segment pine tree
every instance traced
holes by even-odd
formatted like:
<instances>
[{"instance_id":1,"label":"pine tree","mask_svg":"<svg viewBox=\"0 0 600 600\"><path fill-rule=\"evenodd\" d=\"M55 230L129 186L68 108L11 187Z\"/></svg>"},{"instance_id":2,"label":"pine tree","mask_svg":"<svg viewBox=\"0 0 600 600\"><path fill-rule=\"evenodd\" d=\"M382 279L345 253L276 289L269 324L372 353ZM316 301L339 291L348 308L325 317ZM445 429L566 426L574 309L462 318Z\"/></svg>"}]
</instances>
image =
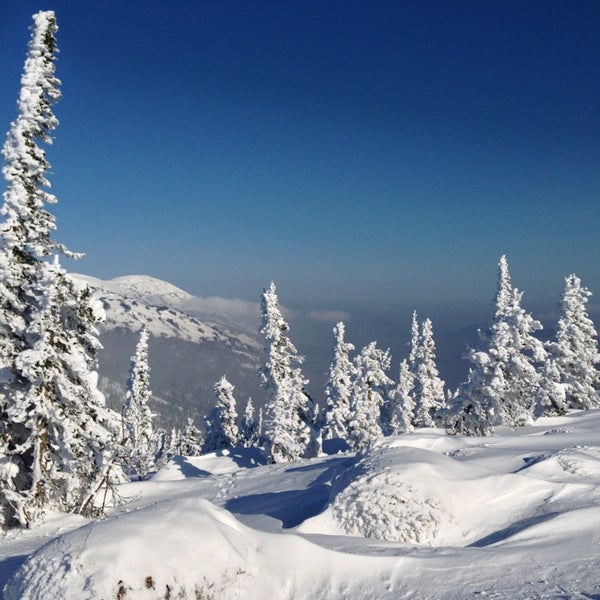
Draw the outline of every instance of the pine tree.
<instances>
[{"instance_id":1,"label":"pine tree","mask_svg":"<svg viewBox=\"0 0 600 600\"><path fill-rule=\"evenodd\" d=\"M237 446L239 439L239 431L236 423L237 417L236 401L233 395L234 386L223 376L214 386L216 398L216 404L211 410L207 416L205 422L205 437L203 449L203 453L212 452Z\"/></svg>"},{"instance_id":2,"label":"pine tree","mask_svg":"<svg viewBox=\"0 0 600 600\"><path fill-rule=\"evenodd\" d=\"M267 393L268 398L265 408L266 413L263 428L265 449L269 461L277 463L315 456L318 446L315 442L317 435L312 425L314 418L314 406L304 387L308 382L302 374L301 367L303 359L285 333L290 329L280 312L275 285L272 281L268 290L264 290L261 299L261 333L265 338L266 362L260 372L262 383Z\"/></svg>"},{"instance_id":3,"label":"pine tree","mask_svg":"<svg viewBox=\"0 0 600 600\"><path fill-rule=\"evenodd\" d=\"M541 373L540 383L535 395L536 405L535 416L557 416L566 414L568 407L566 393L567 386L561 382L561 374L557 362L552 353L557 351L552 349L556 344L548 344L549 354L543 366Z\"/></svg>"},{"instance_id":4,"label":"pine tree","mask_svg":"<svg viewBox=\"0 0 600 600\"><path fill-rule=\"evenodd\" d=\"M242 418L240 432L240 440L243 446L247 448L251 447L255 447L259 445L259 424L255 417L255 413L253 403L251 398L249 398L246 404Z\"/></svg>"},{"instance_id":5,"label":"pine tree","mask_svg":"<svg viewBox=\"0 0 600 600\"><path fill-rule=\"evenodd\" d=\"M540 382L540 376L536 368L536 363L543 363L547 356L542 343L532 333L542 328L541 323L527 314L521 306L522 293L512 287L506 257L502 256L499 263L498 289L496 294L494 320L488 332L481 334L482 341L488 345L486 350L469 350L467 357L473 364L467 381L461 387L450 417L449 432L470 435L490 435L495 425L519 426L531 421L535 405L535 398Z\"/></svg>"},{"instance_id":6,"label":"pine tree","mask_svg":"<svg viewBox=\"0 0 600 600\"><path fill-rule=\"evenodd\" d=\"M3 524L28 526L39 520L50 510L95 512L94 495L103 484L110 485L123 476L116 464L115 443L118 427L97 388L95 368L98 345L95 323L104 315L101 306L92 299L89 287L75 282L60 266L57 254L78 257L51 238L56 218L45 209L57 199L46 190L51 186L45 175L49 167L44 151L37 143L51 143L50 134L58 124L51 107L60 97L59 82L54 73L56 20L52 11L42 11L35 15L17 106L18 116L12 124L3 148L5 163L3 174L7 183L2 210L4 221L0 226L0 444L3 467L0 476L0 520Z\"/></svg>"},{"instance_id":7,"label":"pine tree","mask_svg":"<svg viewBox=\"0 0 600 600\"><path fill-rule=\"evenodd\" d=\"M148 404L151 395L149 379L150 375L150 369L148 361L148 345L149 335L145 326L141 331L135 353L131 358L130 372L128 382L126 399L123 411L123 416L125 435L125 460L132 474L140 480L147 476L154 466L157 449L156 443L157 441L152 424L153 417Z\"/></svg>"},{"instance_id":8,"label":"pine tree","mask_svg":"<svg viewBox=\"0 0 600 600\"><path fill-rule=\"evenodd\" d=\"M561 301L561 314L557 323L556 342L551 348L552 356L556 363L561 383L565 385L566 401L569 408L584 409L597 408L600 404L598 392L600 388L600 374L596 366L600 361L600 356L597 345L597 334L594 325L587 312L586 305L591 294L589 290L581 285L581 281L576 275L572 274L565 278L565 285Z\"/></svg>"},{"instance_id":9,"label":"pine tree","mask_svg":"<svg viewBox=\"0 0 600 600\"><path fill-rule=\"evenodd\" d=\"M391 360L389 350L384 351L375 347L377 342L372 342L361 350L354 360L356 373L353 385L351 412L348 428L348 443L352 449L359 450L368 445L371 441L385 434L382 425L382 410L388 401L388 389L394 382L384 373L389 369Z\"/></svg>"},{"instance_id":10,"label":"pine tree","mask_svg":"<svg viewBox=\"0 0 600 600\"><path fill-rule=\"evenodd\" d=\"M417 342L413 360L413 385L412 396L415 406L413 410L413 426L418 427L435 427L437 418L445 406L444 383L439 376L436 363L435 343L433 337L433 330L431 320L427 318L422 324L420 334L417 326Z\"/></svg>"},{"instance_id":11,"label":"pine tree","mask_svg":"<svg viewBox=\"0 0 600 600\"><path fill-rule=\"evenodd\" d=\"M354 367L348 353L354 350L354 346L350 343L344 341L345 327L342 321L335 325L333 330L335 341L332 360L329 367L329 374L325 389L325 394L327 398L327 405L324 416L323 433L324 439L342 438L346 440L348 433L348 424L350 416L350 408L353 380L355 373Z\"/></svg>"},{"instance_id":12,"label":"pine tree","mask_svg":"<svg viewBox=\"0 0 600 600\"><path fill-rule=\"evenodd\" d=\"M202 434L199 428L196 426L193 418L189 417L186 422L186 426L182 432L175 432L173 437L176 442L175 446L176 454L183 456L198 456L202 454L203 440Z\"/></svg>"},{"instance_id":13,"label":"pine tree","mask_svg":"<svg viewBox=\"0 0 600 600\"><path fill-rule=\"evenodd\" d=\"M414 430L413 422L415 405L412 394L414 386L414 377L410 370L407 360L403 360L400 365L398 383L391 393L390 396L391 403L389 411L390 415L389 424L389 435L395 435L402 433L408 433Z\"/></svg>"},{"instance_id":14,"label":"pine tree","mask_svg":"<svg viewBox=\"0 0 600 600\"><path fill-rule=\"evenodd\" d=\"M420 331L417 311L416 310L412 312L411 331L411 339L409 345L410 349L408 361L409 370L414 373L416 369L416 362L420 347Z\"/></svg>"}]
</instances>

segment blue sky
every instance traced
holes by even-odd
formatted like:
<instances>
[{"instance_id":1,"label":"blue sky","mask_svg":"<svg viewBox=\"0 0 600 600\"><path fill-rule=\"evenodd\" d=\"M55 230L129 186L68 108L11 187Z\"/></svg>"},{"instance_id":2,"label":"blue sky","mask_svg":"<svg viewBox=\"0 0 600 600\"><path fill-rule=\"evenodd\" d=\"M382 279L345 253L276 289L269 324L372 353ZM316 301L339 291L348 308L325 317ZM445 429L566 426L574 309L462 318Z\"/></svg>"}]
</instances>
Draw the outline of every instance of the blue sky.
<instances>
[{"instance_id":1,"label":"blue sky","mask_svg":"<svg viewBox=\"0 0 600 600\"><path fill-rule=\"evenodd\" d=\"M61 121L50 156L60 239L87 257L72 269L104 278L139 272L163 278L197 295L255 299L271 278L277 282L282 301L300 310L341 310L350 312L349 332L365 328L356 315L368 313L381 323L394 311L407 335L411 309L449 321L455 330L489 313L499 255L507 253L514 283L525 292L526 308L549 312L559 299L564 277L574 271L595 294L600 296L600 77L600 4L595 1L434 1L378 2L204 1L37 2L22 0L0 7L0 120L7 130L13 117L32 13L40 9L56 10L60 53L57 70L64 96L54 110Z\"/></svg>"}]
</instances>

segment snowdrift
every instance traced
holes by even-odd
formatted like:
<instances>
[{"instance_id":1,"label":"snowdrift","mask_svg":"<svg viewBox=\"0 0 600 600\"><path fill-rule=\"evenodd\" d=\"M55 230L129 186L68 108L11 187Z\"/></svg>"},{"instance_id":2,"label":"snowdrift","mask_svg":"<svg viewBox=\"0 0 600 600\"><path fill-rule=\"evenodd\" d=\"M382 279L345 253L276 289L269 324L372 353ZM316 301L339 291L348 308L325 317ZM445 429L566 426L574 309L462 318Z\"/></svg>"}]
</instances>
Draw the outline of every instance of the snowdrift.
<instances>
[{"instance_id":1,"label":"snowdrift","mask_svg":"<svg viewBox=\"0 0 600 600\"><path fill-rule=\"evenodd\" d=\"M422 430L409 435L381 439L359 455L342 454L289 464L261 465L254 449L176 460L151 480L122 486L132 501L105 520L80 526L78 520L68 522L73 531L60 534L26 559L5 589L5 599L142 599L149 598L258 599L376 599L551 598L600 598L599 545L600 541L600 414L599 410L555 419L541 419L533 426L487 438L448 437L438 430ZM12 558L24 553L16 535L0 546L0 565L19 565Z\"/></svg>"}]
</instances>

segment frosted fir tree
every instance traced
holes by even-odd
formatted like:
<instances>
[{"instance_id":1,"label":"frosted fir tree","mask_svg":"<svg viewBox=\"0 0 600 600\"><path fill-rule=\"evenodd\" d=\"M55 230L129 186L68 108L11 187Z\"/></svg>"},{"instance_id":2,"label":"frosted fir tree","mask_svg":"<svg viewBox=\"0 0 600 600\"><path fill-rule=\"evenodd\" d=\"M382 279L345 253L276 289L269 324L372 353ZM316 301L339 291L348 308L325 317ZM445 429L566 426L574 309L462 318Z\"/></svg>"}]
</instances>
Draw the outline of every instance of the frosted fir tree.
<instances>
[{"instance_id":1,"label":"frosted fir tree","mask_svg":"<svg viewBox=\"0 0 600 600\"><path fill-rule=\"evenodd\" d=\"M354 366L349 357L349 353L354 350L354 346L350 343L344 341L345 327L343 322L338 322L333 329L335 344L333 350L333 356L329 368L329 373L325 388L325 394L328 401L324 412L322 434L324 439L330 439L337 438L346 439L348 434L348 424L350 417L350 409L353 381L355 374Z\"/></svg>"},{"instance_id":2,"label":"frosted fir tree","mask_svg":"<svg viewBox=\"0 0 600 600\"><path fill-rule=\"evenodd\" d=\"M14 510L14 516L22 526L28 526L40 520L48 511L56 510L67 512L84 509L89 515L95 511L91 496L100 485L122 480L122 474L115 462L115 441L118 435L118 425L112 413L104 405L104 398L97 388L97 374L93 369L98 343L91 328L101 310L99 303L93 301L87 286L78 284L68 277L56 261L44 264L44 277L30 286L40 293L36 304L38 309L27 330L34 343L16 357L15 366L20 380L26 383L6 409L7 432L10 436L6 454L10 456L15 470L12 480L4 481L2 492ZM113 479L106 479L110 472Z\"/></svg>"},{"instance_id":3,"label":"frosted fir tree","mask_svg":"<svg viewBox=\"0 0 600 600\"><path fill-rule=\"evenodd\" d=\"M408 364L409 368L413 374L416 369L416 363L420 347L421 337L417 311L416 310L412 312L411 331L411 338L409 344L410 351L409 353Z\"/></svg>"},{"instance_id":4,"label":"frosted fir tree","mask_svg":"<svg viewBox=\"0 0 600 600\"><path fill-rule=\"evenodd\" d=\"M234 386L223 376L214 386L216 400L216 404L211 410L207 416L205 422L205 436L203 450L204 453L217 451L227 448L231 448L238 445L239 437L239 431L236 423L237 417L236 401L233 394Z\"/></svg>"},{"instance_id":5,"label":"frosted fir tree","mask_svg":"<svg viewBox=\"0 0 600 600\"><path fill-rule=\"evenodd\" d=\"M78 257L52 239L56 219L45 207L56 202L46 176L49 166L40 143L51 144L51 133L58 124L51 107L60 98L59 83L54 71L56 22L53 11L42 11L35 15L17 104L18 116L12 124L2 151L5 161L3 174L7 184L2 211L4 220L0 227L0 409L0 450L4 466L0 478L0 520L5 526L33 524L51 510L77 511L90 515L103 508L95 503L95 495L103 485L110 487L123 476L115 462L115 439L118 434L118 426L98 389L95 368L98 345L95 323L104 316L101 306L94 301L87 286L74 282L59 265L58 254Z\"/></svg>"},{"instance_id":6,"label":"frosted fir tree","mask_svg":"<svg viewBox=\"0 0 600 600\"><path fill-rule=\"evenodd\" d=\"M439 416L445 405L444 383L439 376L436 364L436 352L431 319L426 319L422 324L420 334L417 326L417 342L413 360L412 373L413 388L411 393L414 404L413 415L413 426L418 427L435 427Z\"/></svg>"},{"instance_id":7,"label":"frosted fir tree","mask_svg":"<svg viewBox=\"0 0 600 600\"><path fill-rule=\"evenodd\" d=\"M600 398L598 394L600 387L600 374L597 368L600 358L597 345L597 332L587 312L586 305L591 294L589 290L581 285L581 281L576 275L572 274L565 278L565 284L561 302L561 311L556 330L556 343L551 346L551 354L559 372L560 382L565 385L566 402L568 407L578 409L592 409L600 406Z\"/></svg>"},{"instance_id":8,"label":"frosted fir tree","mask_svg":"<svg viewBox=\"0 0 600 600\"><path fill-rule=\"evenodd\" d=\"M174 438L176 441L176 454L183 456L198 456L202 454L203 442L203 438L201 430L195 425L195 420L191 417L187 417L186 426L182 432L176 432Z\"/></svg>"},{"instance_id":9,"label":"frosted fir tree","mask_svg":"<svg viewBox=\"0 0 600 600\"><path fill-rule=\"evenodd\" d=\"M468 379L461 387L450 417L449 432L467 435L490 435L496 425L519 426L531 422L535 406L535 398L541 379L535 365L546 360L546 352L542 343L532 334L543 327L541 323L533 318L521 307L522 293L512 287L506 257L502 256L499 263L498 288L495 301L495 310L493 322L488 332L479 334L488 347L484 350L469 350L467 357L472 363Z\"/></svg>"},{"instance_id":10,"label":"frosted fir tree","mask_svg":"<svg viewBox=\"0 0 600 600\"><path fill-rule=\"evenodd\" d=\"M270 462L278 463L316 456L318 452L318 434L313 427L314 417L314 405L305 390L308 380L304 378L301 369L303 359L287 336L289 328L279 308L275 285L272 281L269 288L263 292L261 299L261 333L266 341L265 349L266 361L260 372L261 380L267 395L263 432L266 454Z\"/></svg>"},{"instance_id":11,"label":"frosted fir tree","mask_svg":"<svg viewBox=\"0 0 600 600\"><path fill-rule=\"evenodd\" d=\"M389 435L397 435L401 433L408 433L414 430L413 424L415 405L412 394L414 386L414 377L411 371L407 360L403 360L400 365L398 381L396 386L390 394L389 423Z\"/></svg>"},{"instance_id":12,"label":"frosted fir tree","mask_svg":"<svg viewBox=\"0 0 600 600\"><path fill-rule=\"evenodd\" d=\"M125 439L124 452L124 458L132 475L142 481L154 467L157 450L157 441L152 422L153 416L148 404L151 395L150 384L150 369L148 359L148 349L149 333L143 326L135 352L131 359L130 369L125 404L123 410L123 419Z\"/></svg>"},{"instance_id":13,"label":"frosted fir tree","mask_svg":"<svg viewBox=\"0 0 600 600\"><path fill-rule=\"evenodd\" d=\"M251 398L249 398L246 404L242 417L240 431L240 440L243 446L247 448L251 447L255 447L259 445L260 434L259 427L259 423L255 416L254 406Z\"/></svg>"},{"instance_id":14,"label":"frosted fir tree","mask_svg":"<svg viewBox=\"0 0 600 600\"><path fill-rule=\"evenodd\" d=\"M561 374L557 362L552 354L554 344L548 344L549 354L542 368L540 382L535 397L536 403L535 416L558 416L566 414L568 408L566 392L567 386L561 382Z\"/></svg>"},{"instance_id":15,"label":"frosted fir tree","mask_svg":"<svg viewBox=\"0 0 600 600\"><path fill-rule=\"evenodd\" d=\"M348 443L353 450L359 450L367 446L370 442L385 434L382 425L382 410L388 401L388 389L394 382L387 375L385 371L389 370L391 360L389 350L384 351L376 347L376 342L370 342L356 357L354 363L356 373L353 384L351 412L348 428Z\"/></svg>"}]
</instances>

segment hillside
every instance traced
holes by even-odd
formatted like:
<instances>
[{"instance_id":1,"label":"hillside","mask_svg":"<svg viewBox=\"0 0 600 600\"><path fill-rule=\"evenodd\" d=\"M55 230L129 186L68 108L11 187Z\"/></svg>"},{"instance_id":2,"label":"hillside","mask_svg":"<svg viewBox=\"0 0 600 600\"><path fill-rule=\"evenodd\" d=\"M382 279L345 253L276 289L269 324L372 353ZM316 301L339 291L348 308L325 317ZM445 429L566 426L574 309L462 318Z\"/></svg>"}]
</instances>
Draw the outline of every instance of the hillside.
<instances>
[{"instance_id":1,"label":"hillside","mask_svg":"<svg viewBox=\"0 0 600 600\"><path fill-rule=\"evenodd\" d=\"M88 282L106 310L106 322L99 326L102 348L99 357L100 387L106 396L108 405L120 412L125 394L130 358L134 351L141 327L146 326L150 334L149 355L151 371L152 407L157 416L157 425L167 428L183 426L187 417L196 416L198 422L214 402L213 384L225 373L236 387L236 395L241 404L250 396L257 397L259 393L256 371L261 350L254 330L226 314L198 310L199 299L165 281L143 275L120 277L107 281L83 275L74 275Z\"/></svg>"},{"instance_id":2,"label":"hillside","mask_svg":"<svg viewBox=\"0 0 600 600\"><path fill-rule=\"evenodd\" d=\"M500 428L495 436L484 438L449 437L441 430L425 429L406 435L380 439L362 454L333 454L289 464L263 465L259 450L244 449L192 458L178 457L148 481L123 485L120 491L130 501L101 522L89 522L74 516L58 515L36 530L6 532L0 548L1 582L13 577L4 595L9 600L126 598L281 599L297 600L410 598L420 600L480 598L509 599L542 598L581 599L600 598L600 573L597 568L600 537L600 410L538 420L533 426L516 430Z\"/></svg>"}]
</instances>

